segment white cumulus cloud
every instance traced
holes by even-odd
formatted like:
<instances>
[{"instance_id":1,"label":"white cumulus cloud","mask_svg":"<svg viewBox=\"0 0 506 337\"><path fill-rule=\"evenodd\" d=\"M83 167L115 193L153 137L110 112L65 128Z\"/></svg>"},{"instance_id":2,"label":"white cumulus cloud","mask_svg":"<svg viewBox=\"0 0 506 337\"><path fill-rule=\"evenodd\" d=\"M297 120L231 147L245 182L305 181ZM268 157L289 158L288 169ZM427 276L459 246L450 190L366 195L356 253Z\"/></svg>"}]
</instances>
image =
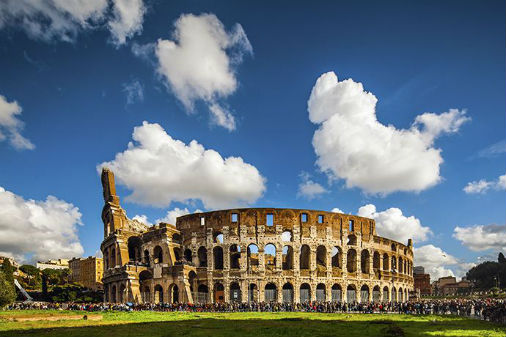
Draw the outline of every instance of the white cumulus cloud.
<instances>
[{"instance_id":1,"label":"white cumulus cloud","mask_svg":"<svg viewBox=\"0 0 506 337\"><path fill-rule=\"evenodd\" d=\"M200 99L208 106L213 122L229 130L234 130L236 126L235 118L220 101L235 92L238 86L236 75L236 66L241 63L243 54L252 54L252 47L241 25L237 23L230 31L226 31L221 21L213 14L194 15L190 14L182 14L174 24L173 40L167 40L159 39L155 49L156 56L159 64L158 71L174 94L189 112L193 112L195 102Z\"/></svg>"},{"instance_id":2,"label":"white cumulus cloud","mask_svg":"<svg viewBox=\"0 0 506 337\"><path fill-rule=\"evenodd\" d=\"M97 168L100 172L102 167L109 167L115 174L117 181L133 191L127 198L138 203L163 207L174 201L185 202L198 199L202 201L205 208L218 208L245 205L252 203L262 196L265 190L265 179L253 165L244 162L241 157L232 157L224 158L215 150L205 148L195 140L191 141L188 145L178 140L173 139L160 125L143 122L143 126L134 127L133 139L126 150L117 154L114 160L100 164Z\"/></svg>"},{"instance_id":3,"label":"white cumulus cloud","mask_svg":"<svg viewBox=\"0 0 506 337\"><path fill-rule=\"evenodd\" d=\"M0 95L0 141L7 140L15 148L20 150L27 149L31 150L35 148L35 145L31 141L24 137L20 133L24 127L24 123L18 118L21 115L22 109L16 101L8 102L4 96Z\"/></svg>"},{"instance_id":4,"label":"white cumulus cloud","mask_svg":"<svg viewBox=\"0 0 506 337\"><path fill-rule=\"evenodd\" d=\"M453 269L458 269L459 261L453 256L443 251L442 249L431 244L428 244L414 249L415 266L422 266L425 268L425 272L431 274L431 281L436 280L441 277L450 276L461 276L454 273ZM449 266L453 266L450 270Z\"/></svg>"},{"instance_id":5,"label":"white cumulus cloud","mask_svg":"<svg viewBox=\"0 0 506 337\"><path fill-rule=\"evenodd\" d=\"M78 238L77 227L81 222L81 214L78 208L71 204L52 196L48 196L46 200L41 201L35 200L26 200L22 197L0 187L0 253L11 256L24 262L30 260L42 260L58 258L69 258L83 255L83 249Z\"/></svg>"},{"instance_id":6,"label":"white cumulus cloud","mask_svg":"<svg viewBox=\"0 0 506 337\"><path fill-rule=\"evenodd\" d=\"M484 194L491 189L500 190L506 190L506 174L498 177L498 179L493 181L488 181L484 179L477 181L473 181L468 183L463 189L464 192L468 194Z\"/></svg>"},{"instance_id":7,"label":"white cumulus cloud","mask_svg":"<svg viewBox=\"0 0 506 337\"><path fill-rule=\"evenodd\" d=\"M298 187L298 191L297 196L300 197L304 197L310 200L320 196L325 193L327 193L326 189L318 183L311 180L309 174L303 172L300 176L302 180Z\"/></svg>"},{"instance_id":8,"label":"white cumulus cloud","mask_svg":"<svg viewBox=\"0 0 506 337\"><path fill-rule=\"evenodd\" d=\"M378 212L375 205L371 204L367 204L359 208L357 215L369 218L374 219L376 224L376 228L378 235L404 243L410 238L416 241L426 241L432 232L429 227L423 227L419 219L413 216L406 217L400 208L390 208L384 211Z\"/></svg>"},{"instance_id":9,"label":"white cumulus cloud","mask_svg":"<svg viewBox=\"0 0 506 337\"><path fill-rule=\"evenodd\" d=\"M338 208L334 208L330 211L336 213L340 213L344 214L345 212Z\"/></svg>"},{"instance_id":10,"label":"white cumulus cloud","mask_svg":"<svg viewBox=\"0 0 506 337\"><path fill-rule=\"evenodd\" d=\"M376 114L377 99L372 93L366 92L361 84L349 79L340 82L334 72L329 72L320 76L313 88L308 103L309 119L319 126L313 137L313 146L317 156L317 164L321 170L327 173L331 179L344 179L348 188L357 187L368 193L377 193L385 195L397 191L421 191L437 184L441 180L440 166L443 161L441 150L434 147L434 140L444 133L453 133L458 131L462 124L469 120L464 110L451 109L447 112L441 114L425 113L416 117L415 121L409 129L398 129L392 125L385 125L378 121Z\"/></svg>"},{"instance_id":11,"label":"white cumulus cloud","mask_svg":"<svg viewBox=\"0 0 506 337\"><path fill-rule=\"evenodd\" d=\"M474 251L482 251L491 249L497 251L502 251L506 250L506 225L501 225L492 224L488 225L478 225L467 227L456 226L454 230L453 237L462 242L463 245Z\"/></svg>"},{"instance_id":12,"label":"white cumulus cloud","mask_svg":"<svg viewBox=\"0 0 506 337\"><path fill-rule=\"evenodd\" d=\"M58 40L60 41L73 42L81 31L106 27L110 30L114 44L118 46L125 43L126 39L141 31L145 7L142 0L40 0L36 1L26 0L5 0L0 2L0 28L7 27L23 30L30 38L49 42Z\"/></svg>"}]
</instances>

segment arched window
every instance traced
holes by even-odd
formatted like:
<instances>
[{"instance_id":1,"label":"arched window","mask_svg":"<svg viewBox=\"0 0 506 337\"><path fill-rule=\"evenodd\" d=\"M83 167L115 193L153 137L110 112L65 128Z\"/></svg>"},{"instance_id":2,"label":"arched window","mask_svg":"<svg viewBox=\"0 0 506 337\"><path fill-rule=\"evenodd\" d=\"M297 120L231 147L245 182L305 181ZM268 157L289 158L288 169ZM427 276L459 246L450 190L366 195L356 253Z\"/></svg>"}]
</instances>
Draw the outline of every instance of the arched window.
<instances>
[{"instance_id":1,"label":"arched window","mask_svg":"<svg viewBox=\"0 0 506 337\"><path fill-rule=\"evenodd\" d=\"M383 254L383 270L386 271L390 271L389 261L389 257L387 253Z\"/></svg>"},{"instance_id":2,"label":"arched window","mask_svg":"<svg viewBox=\"0 0 506 337\"><path fill-rule=\"evenodd\" d=\"M335 245L332 249L331 256L331 260L332 268L342 268L341 263L341 253L342 255L340 248L336 246Z\"/></svg>"},{"instance_id":3,"label":"arched window","mask_svg":"<svg viewBox=\"0 0 506 337\"><path fill-rule=\"evenodd\" d=\"M346 244L351 245L357 245L357 239L356 235L353 234L348 236L348 243Z\"/></svg>"},{"instance_id":4,"label":"arched window","mask_svg":"<svg viewBox=\"0 0 506 337\"><path fill-rule=\"evenodd\" d=\"M277 288L275 284L273 283L268 283L265 287L264 295L265 299L264 298L265 302L276 302L277 300Z\"/></svg>"},{"instance_id":5,"label":"arched window","mask_svg":"<svg viewBox=\"0 0 506 337\"><path fill-rule=\"evenodd\" d=\"M216 232L212 235L214 236L214 241L215 243L219 243L222 244L223 242L223 234L220 232Z\"/></svg>"},{"instance_id":6,"label":"arched window","mask_svg":"<svg viewBox=\"0 0 506 337\"><path fill-rule=\"evenodd\" d=\"M186 261L191 262L192 262L192 253L191 249L187 248L188 249L185 249L184 253L184 257Z\"/></svg>"},{"instance_id":7,"label":"arched window","mask_svg":"<svg viewBox=\"0 0 506 337\"><path fill-rule=\"evenodd\" d=\"M241 290L239 284L236 282L232 282L230 285L230 301L233 302L241 302Z\"/></svg>"},{"instance_id":8,"label":"arched window","mask_svg":"<svg viewBox=\"0 0 506 337\"><path fill-rule=\"evenodd\" d=\"M387 286L386 285L383 289L383 302L388 302L389 300L389 290Z\"/></svg>"},{"instance_id":9,"label":"arched window","mask_svg":"<svg viewBox=\"0 0 506 337\"><path fill-rule=\"evenodd\" d=\"M225 299L224 296L224 286L220 283L216 283L214 289L214 297L215 303L223 303Z\"/></svg>"},{"instance_id":10,"label":"arched window","mask_svg":"<svg viewBox=\"0 0 506 337\"><path fill-rule=\"evenodd\" d=\"M309 284L307 283L302 283L300 287L300 302L303 303L311 301L311 288Z\"/></svg>"},{"instance_id":11,"label":"arched window","mask_svg":"<svg viewBox=\"0 0 506 337\"><path fill-rule=\"evenodd\" d=\"M141 247L142 243L139 237L130 237L128 240L128 244L129 262L135 263L137 262L141 262Z\"/></svg>"},{"instance_id":12,"label":"arched window","mask_svg":"<svg viewBox=\"0 0 506 337\"><path fill-rule=\"evenodd\" d=\"M331 293L331 298L332 302L341 302L342 289L340 285L339 284L335 284L332 286Z\"/></svg>"},{"instance_id":13,"label":"arched window","mask_svg":"<svg viewBox=\"0 0 506 337\"><path fill-rule=\"evenodd\" d=\"M355 273L357 270L357 254L355 250L354 249L350 249L347 253L347 271L350 273Z\"/></svg>"},{"instance_id":14,"label":"arched window","mask_svg":"<svg viewBox=\"0 0 506 337\"><path fill-rule=\"evenodd\" d=\"M327 252L325 246L321 245L317 247L316 258L316 262L318 270L319 271L326 271L327 265Z\"/></svg>"},{"instance_id":15,"label":"arched window","mask_svg":"<svg viewBox=\"0 0 506 337\"><path fill-rule=\"evenodd\" d=\"M144 262L148 267L150 264L150 257L149 250L145 249L147 250L144 250Z\"/></svg>"},{"instance_id":16,"label":"arched window","mask_svg":"<svg viewBox=\"0 0 506 337\"><path fill-rule=\"evenodd\" d=\"M197 253L199 262L199 267L207 267L207 249L203 246L202 246L198 249Z\"/></svg>"},{"instance_id":17,"label":"arched window","mask_svg":"<svg viewBox=\"0 0 506 337\"><path fill-rule=\"evenodd\" d=\"M375 251L373 255L373 269L375 270L379 270L380 268L380 256L379 252Z\"/></svg>"},{"instance_id":18,"label":"arched window","mask_svg":"<svg viewBox=\"0 0 506 337\"><path fill-rule=\"evenodd\" d=\"M370 254L368 250L364 249L361 253L361 272L367 274L369 273L370 265Z\"/></svg>"},{"instance_id":19,"label":"arched window","mask_svg":"<svg viewBox=\"0 0 506 337\"><path fill-rule=\"evenodd\" d=\"M361 297L360 299L361 303L368 303L369 301L369 287L367 285L363 285L361 288Z\"/></svg>"},{"instance_id":20,"label":"arched window","mask_svg":"<svg viewBox=\"0 0 506 337\"><path fill-rule=\"evenodd\" d=\"M264 253L265 269L269 271L273 271L275 269L276 263L276 247L272 244L267 244L264 249Z\"/></svg>"},{"instance_id":21,"label":"arched window","mask_svg":"<svg viewBox=\"0 0 506 337\"><path fill-rule=\"evenodd\" d=\"M300 269L303 270L308 270L310 266L310 249L308 245L302 245L300 253Z\"/></svg>"},{"instance_id":22,"label":"arched window","mask_svg":"<svg viewBox=\"0 0 506 337\"><path fill-rule=\"evenodd\" d=\"M162 303L164 302L163 295L163 289L161 285L156 285L154 289L155 295L155 303Z\"/></svg>"},{"instance_id":23,"label":"arched window","mask_svg":"<svg viewBox=\"0 0 506 337\"><path fill-rule=\"evenodd\" d=\"M155 264L159 263L163 263L163 251L161 247L160 246L156 246L154 249L154 262Z\"/></svg>"},{"instance_id":24,"label":"arched window","mask_svg":"<svg viewBox=\"0 0 506 337\"><path fill-rule=\"evenodd\" d=\"M375 303L379 303L380 301L380 297L381 295L380 291L380 287L376 285L373 289L373 302Z\"/></svg>"},{"instance_id":25,"label":"arched window","mask_svg":"<svg viewBox=\"0 0 506 337\"><path fill-rule=\"evenodd\" d=\"M254 244L250 244L247 249L247 256L248 268L256 267L259 265L258 252L258 246Z\"/></svg>"},{"instance_id":26,"label":"arched window","mask_svg":"<svg viewBox=\"0 0 506 337\"><path fill-rule=\"evenodd\" d=\"M294 296L293 287L291 283L288 282L284 284L282 290L283 302L286 303L293 303Z\"/></svg>"},{"instance_id":27,"label":"arched window","mask_svg":"<svg viewBox=\"0 0 506 337\"><path fill-rule=\"evenodd\" d=\"M209 300L208 295L209 291L207 285L202 284L198 286L197 299L197 303L207 303Z\"/></svg>"},{"instance_id":28,"label":"arched window","mask_svg":"<svg viewBox=\"0 0 506 337\"><path fill-rule=\"evenodd\" d=\"M285 270L289 270L293 269L293 250L292 246L284 246L282 252L282 269Z\"/></svg>"},{"instance_id":29,"label":"arched window","mask_svg":"<svg viewBox=\"0 0 506 337\"><path fill-rule=\"evenodd\" d=\"M348 303L352 303L356 302L356 287L353 285L349 285L347 288L347 301Z\"/></svg>"},{"instance_id":30,"label":"arched window","mask_svg":"<svg viewBox=\"0 0 506 337\"><path fill-rule=\"evenodd\" d=\"M234 244L230 246L230 268L233 269L240 269L240 265L241 251L239 246L235 244Z\"/></svg>"},{"instance_id":31,"label":"arched window","mask_svg":"<svg viewBox=\"0 0 506 337\"><path fill-rule=\"evenodd\" d=\"M284 231L281 236L283 242L291 242L292 240L292 232L290 231Z\"/></svg>"},{"instance_id":32,"label":"arched window","mask_svg":"<svg viewBox=\"0 0 506 337\"><path fill-rule=\"evenodd\" d=\"M325 286L323 283L319 283L316 288L316 300L320 302L325 302L326 300L326 291Z\"/></svg>"},{"instance_id":33,"label":"arched window","mask_svg":"<svg viewBox=\"0 0 506 337\"><path fill-rule=\"evenodd\" d=\"M222 270L223 268L223 251L222 247L216 246L218 247L214 247L213 251L214 261L214 269L217 270Z\"/></svg>"}]
</instances>

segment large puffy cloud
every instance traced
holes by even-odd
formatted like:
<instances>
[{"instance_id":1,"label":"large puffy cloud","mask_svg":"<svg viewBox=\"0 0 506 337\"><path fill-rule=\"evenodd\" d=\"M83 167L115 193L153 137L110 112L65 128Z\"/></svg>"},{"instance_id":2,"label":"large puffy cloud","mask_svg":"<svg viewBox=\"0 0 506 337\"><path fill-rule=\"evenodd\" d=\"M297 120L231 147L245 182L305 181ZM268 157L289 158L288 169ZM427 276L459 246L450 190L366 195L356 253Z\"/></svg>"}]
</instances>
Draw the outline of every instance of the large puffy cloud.
<instances>
[{"instance_id":1,"label":"large puffy cloud","mask_svg":"<svg viewBox=\"0 0 506 337\"><path fill-rule=\"evenodd\" d=\"M442 249L431 244L428 244L414 249L415 266L422 266L425 268L425 272L430 274L432 280L436 280L441 277L448 276L462 276L460 275L456 275L453 269L456 269L456 265L460 262L456 258L449 254L443 251ZM453 266L450 270L449 266Z\"/></svg>"},{"instance_id":2,"label":"large puffy cloud","mask_svg":"<svg viewBox=\"0 0 506 337\"><path fill-rule=\"evenodd\" d=\"M422 226L420 220L413 216L406 217L399 208L390 208L384 211L378 212L374 204L368 204L359 208L358 215L369 218L374 219L376 223L376 228L378 235L399 241L405 243L411 238L416 241L425 241L432 232L429 227Z\"/></svg>"},{"instance_id":3,"label":"large puffy cloud","mask_svg":"<svg viewBox=\"0 0 506 337\"><path fill-rule=\"evenodd\" d=\"M132 194L128 196L129 200L139 203L162 207L169 205L172 201L187 202L196 199L200 199L206 208L217 208L250 204L262 196L265 190L265 180L254 166L244 162L241 157L233 157L223 158L218 152L205 148L195 140L191 141L188 145L178 140L171 138L159 124L152 124L144 122L142 126L134 127L133 142L129 143L127 150L117 154L114 160L100 164L98 170L105 166L113 170L119 183L132 190Z\"/></svg>"},{"instance_id":4,"label":"large puffy cloud","mask_svg":"<svg viewBox=\"0 0 506 337\"><path fill-rule=\"evenodd\" d=\"M487 192L491 189L500 190L506 190L506 174L498 177L498 179L493 181L488 181L484 179L477 181L473 181L468 183L463 189L464 192L468 194L483 194Z\"/></svg>"},{"instance_id":5,"label":"large puffy cloud","mask_svg":"<svg viewBox=\"0 0 506 337\"><path fill-rule=\"evenodd\" d=\"M8 140L13 147L20 150L27 149L34 149L35 147L31 141L21 135L21 131L24 127L24 123L18 118L22 111L22 109L16 101L8 102L5 97L0 95L0 141L4 140Z\"/></svg>"},{"instance_id":6,"label":"large puffy cloud","mask_svg":"<svg viewBox=\"0 0 506 337\"><path fill-rule=\"evenodd\" d=\"M77 227L81 222L81 214L78 208L71 204L49 195L45 201L28 200L0 187L0 254L11 256L22 261L32 260L43 260L55 258L67 258L83 255L83 250L77 234Z\"/></svg>"},{"instance_id":7,"label":"large puffy cloud","mask_svg":"<svg viewBox=\"0 0 506 337\"><path fill-rule=\"evenodd\" d=\"M242 60L243 53L252 54L252 47L241 25L237 23L228 33L219 19L214 14L204 14L197 16L190 14L180 15L174 25L173 40L167 40L159 39L155 49L156 56L159 64L158 71L166 81L168 86L189 112L193 112L195 101L202 100L208 107L214 123L230 130L234 130L236 126L235 118L220 101L235 92L238 85L235 68Z\"/></svg>"},{"instance_id":8,"label":"large puffy cloud","mask_svg":"<svg viewBox=\"0 0 506 337\"><path fill-rule=\"evenodd\" d=\"M41 0L37 1L23 0L5 0L0 2L0 28L11 27L24 30L28 36L34 39L46 41L58 40L72 42L82 30L99 28L106 24L111 33L113 41L116 45L124 44L128 38L141 31L145 8L142 0Z\"/></svg>"},{"instance_id":9,"label":"large puffy cloud","mask_svg":"<svg viewBox=\"0 0 506 337\"><path fill-rule=\"evenodd\" d=\"M492 224L488 225L478 225L467 227L456 226L454 230L453 237L462 242L463 245L474 251L482 251L491 249L497 251L506 250L506 225L501 225Z\"/></svg>"},{"instance_id":10,"label":"large puffy cloud","mask_svg":"<svg viewBox=\"0 0 506 337\"><path fill-rule=\"evenodd\" d=\"M422 191L440 182L441 150L434 147L434 140L443 133L456 133L462 124L469 120L464 111L453 109L441 114L425 113L416 117L415 121L409 129L398 129L391 125L384 125L377 120L376 109L377 98L371 93L365 91L361 83L350 80L339 81L333 71L320 76L313 88L308 103L309 119L314 123L320 125L313 138L313 146L317 156L317 165L333 179L344 179L348 188L357 187L368 193L388 194L397 191Z\"/></svg>"}]
</instances>

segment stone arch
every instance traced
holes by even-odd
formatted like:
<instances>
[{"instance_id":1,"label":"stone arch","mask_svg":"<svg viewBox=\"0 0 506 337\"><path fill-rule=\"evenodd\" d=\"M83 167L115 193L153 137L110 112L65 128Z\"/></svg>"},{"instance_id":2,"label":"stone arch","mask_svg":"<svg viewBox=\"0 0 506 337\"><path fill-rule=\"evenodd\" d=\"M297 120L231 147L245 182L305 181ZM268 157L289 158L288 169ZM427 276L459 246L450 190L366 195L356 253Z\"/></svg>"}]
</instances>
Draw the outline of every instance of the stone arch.
<instances>
[{"instance_id":1,"label":"stone arch","mask_svg":"<svg viewBox=\"0 0 506 337\"><path fill-rule=\"evenodd\" d=\"M217 270L223 270L223 249L221 246L217 246L213 248L214 265L214 269Z\"/></svg>"},{"instance_id":2,"label":"stone arch","mask_svg":"<svg viewBox=\"0 0 506 337\"><path fill-rule=\"evenodd\" d=\"M200 267L207 267L207 250L204 246L200 246L197 252L198 262L199 262L198 265Z\"/></svg>"},{"instance_id":3,"label":"stone arch","mask_svg":"<svg viewBox=\"0 0 506 337\"><path fill-rule=\"evenodd\" d=\"M285 270L289 270L293 269L293 250L292 246L287 245L283 247L282 252L282 269Z\"/></svg>"},{"instance_id":4,"label":"stone arch","mask_svg":"<svg viewBox=\"0 0 506 337\"><path fill-rule=\"evenodd\" d=\"M144 250L144 256L143 260L144 264L147 264L145 265L150 266L150 254L148 249Z\"/></svg>"},{"instance_id":5,"label":"stone arch","mask_svg":"<svg viewBox=\"0 0 506 337\"><path fill-rule=\"evenodd\" d=\"M397 272L398 272L397 267L397 260L395 256L392 256L391 259L391 267L392 271Z\"/></svg>"},{"instance_id":6,"label":"stone arch","mask_svg":"<svg viewBox=\"0 0 506 337\"><path fill-rule=\"evenodd\" d=\"M196 299L197 303L207 303L209 300L208 294L209 292L207 285L203 284L201 284L198 286Z\"/></svg>"},{"instance_id":7,"label":"stone arch","mask_svg":"<svg viewBox=\"0 0 506 337\"><path fill-rule=\"evenodd\" d=\"M188 248L184 250L184 258L186 261L191 263L192 261L192 253L191 249Z\"/></svg>"},{"instance_id":8,"label":"stone arch","mask_svg":"<svg viewBox=\"0 0 506 337\"><path fill-rule=\"evenodd\" d=\"M214 289L214 302L217 303L224 303L225 299L225 294L224 289L225 291L223 284L218 282L218 283L215 284Z\"/></svg>"},{"instance_id":9,"label":"stone arch","mask_svg":"<svg viewBox=\"0 0 506 337\"><path fill-rule=\"evenodd\" d=\"M372 298L374 303L379 303L381 298L381 295L380 288L377 284L373 289Z\"/></svg>"},{"instance_id":10,"label":"stone arch","mask_svg":"<svg viewBox=\"0 0 506 337\"><path fill-rule=\"evenodd\" d=\"M373 269L375 270L379 270L380 268L380 262L381 258L380 255L378 251L375 251L373 254Z\"/></svg>"},{"instance_id":11,"label":"stone arch","mask_svg":"<svg viewBox=\"0 0 506 337\"><path fill-rule=\"evenodd\" d=\"M176 261L180 261L182 256L181 249L179 247L175 247L173 248L174 256L175 259L174 264Z\"/></svg>"},{"instance_id":12,"label":"stone arch","mask_svg":"<svg viewBox=\"0 0 506 337\"><path fill-rule=\"evenodd\" d=\"M242 295L240 286L238 282L232 282L230 285L230 302L241 302L242 300Z\"/></svg>"},{"instance_id":13,"label":"stone arch","mask_svg":"<svg viewBox=\"0 0 506 337\"><path fill-rule=\"evenodd\" d=\"M320 244L317 248L316 253L316 263L318 270L326 271L327 267L327 251L325 246L321 245Z\"/></svg>"},{"instance_id":14,"label":"stone arch","mask_svg":"<svg viewBox=\"0 0 506 337\"><path fill-rule=\"evenodd\" d=\"M256 284L252 283L248 285L248 302L258 302L258 289Z\"/></svg>"},{"instance_id":15,"label":"stone arch","mask_svg":"<svg viewBox=\"0 0 506 337\"><path fill-rule=\"evenodd\" d=\"M213 239L214 243L222 244L223 242L223 236L222 232L219 231L215 231L213 234Z\"/></svg>"},{"instance_id":16,"label":"stone arch","mask_svg":"<svg viewBox=\"0 0 506 337\"><path fill-rule=\"evenodd\" d=\"M388 254L384 253L383 256L383 270L386 271L390 271L390 265L389 261L390 261Z\"/></svg>"},{"instance_id":17,"label":"stone arch","mask_svg":"<svg viewBox=\"0 0 506 337\"><path fill-rule=\"evenodd\" d=\"M284 284L282 288L282 298L284 303L293 303L294 297L294 292L293 285L289 282L288 282Z\"/></svg>"},{"instance_id":18,"label":"stone arch","mask_svg":"<svg viewBox=\"0 0 506 337\"><path fill-rule=\"evenodd\" d=\"M390 294L389 290L387 286L386 285L383 289L383 302L388 302L390 298Z\"/></svg>"},{"instance_id":19,"label":"stone arch","mask_svg":"<svg viewBox=\"0 0 506 337\"><path fill-rule=\"evenodd\" d=\"M399 288L398 293L398 298L399 302L403 302L404 300L404 293L402 288L403 287Z\"/></svg>"},{"instance_id":20,"label":"stone arch","mask_svg":"<svg viewBox=\"0 0 506 337\"><path fill-rule=\"evenodd\" d=\"M350 273L355 273L357 270L357 254L355 249L349 249L347 253L347 271Z\"/></svg>"},{"instance_id":21,"label":"stone arch","mask_svg":"<svg viewBox=\"0 0 506 337\"><path fill-rule=\"evenodd\" d=\"M266 284L264 292L264 298L265 302L276 302L277 300L277 288L275 284L271 282Z\"/></svg>"},{"instance_id":22,"label":"stone arch","mask_svg":"<svg viewBox=\"0 0 506 337\"><path fill-rule=\"evenodd\" d=\"M357 290L355 285L351 284L347 286L347 302L349 303L353 303L357 301L356 292Z\"/></svg>"},{"instance_id":23,"label":"stone arch","mask_svg":"<svg viewBox=\"0 0 506 337\"><path fill-rule=\"evenodd\" d=\"M230 247L229 251L230 255L230 269L240 269L240 265L241 251L240 246L239 246L236 244L232 244Z\"/></svg>"},{"instance_id":24,"label":"stone arch","mask_svg":"<svg viewBox=\"0 0 506 337\"><path fill-rule=\"evenodd\" d=\"M156 284L154 288L154 297L155 303L163 303L164 301L163 287L159 284Z\"/></svg>"},{"instance_id":25,"label":"stone arch","mask_svg":"<svg viewBox=\"0 0 506 337\"><path fill-rule=\"evenodd\" d=\"M303 303L311 301L311 286L307 283L302 283L300 286L300 303Z\"/></svg>"},{"instance_id":26,"label":"stone arch","mask_svg":"<svg viewBox=\"0 0 506 337\"><path fill-rule=\"evenodd\" d=\"M174 283L169 286L168 296L169 294L169 299L170 303L179 303L180 300L179 287Z\"/></svg>"},{"instance_id":27,"label":"stone arch","mask_svg":"<svg viewBox=\"0 0 506 337\"><path fill-rule=\"evenodd\" d=\"M172 236L172 242L180 244L182 243L182 238L180 234L178 233L174 233Z\"/></svg>"},{"instance_id":28,"label":"stone arch","mask_svg":"<svg viewBox=\"0 0 506 337\"><path fill-rule=\"evenodd\" d=\"M360 288L361 294L360 299L361 303L368 303L369 299L369 291L370 291L368 286L364 284L363 286L362 284L361 290Z\"/></svg>"},{"instance_id":29,"label":"stone arch","mask_svg":"<svg viewBox=\"0 0 506 337\"><path fill-rule=\"evenodd\" d=\"M403 273L403 261L402 257L399 257L398 260L398 271L399 273Z\"/></svg>"},{"instance_id":30,"label":"stone arch","mask_svg":"<svg viewBox=\"0 0 506 337\"><path fill-rule=\"evenodd\" d=\"M300 266L299 266L301 270L308 270L310 267L310 249L308 245L302 245L301 247L300 254L300 258L299 263L300 261Z\"/></svg>"},{"instance_id":31,"label":"stone arch","mask_svg":"<svg viewBox=\"0 0 506 337\"><path fill-rule=\"evenodd\" d=\"M392 287L391 292L391 297L390 297L392 302L397 302L397 292L395 287Z\"/></svg>"},{"instance_id":32,"label":"stone arch","mask_svg":"<svg viewBox=\"0 0 506 337\"><path fill-rule=\"evenodd\" d=\"M342 252L340 248L340 247L335 246L332 248L331 257L331 265L334 270L334 268L341 269L342 267L341 263L342 265L341 258Z\"/></svg>"},{"instance_id":33,"label":"stone arch","mask_svg":"<svg viewBox=\"0 0 506 337\"><path fill-rule=\"evenodd\" d=\"M274 244L270 243L264 247L264 256L265 270L268 271L274 271L276 266L276 247Z\"/></svg>"},{"instance_id":34,"label":"stone arch","mask_svg":"<svg viewBox=\"0 0 506 337\"><path fill-rule=\"evenodd\" d=\"M247 248L247 258L248 268L250 269L253 267L257 267L259 264L258 250L258 246L255 244L249 244Z\"/></svg>"},{"instance_id":35,"label":"stone arch","mask_svg":"<svg viewBox=\"0 0 506 337\"><path fill-rule=\"evenodd\" d=\"M111 248L110 257L110 266L111 268L115 268L117 259L116 258L116 252L115 247L113 247Z\"/></svg>"},{"instance_id":36,"label":"stone arch","mask_svg":"<svg viewBox=\"0 0 506 337\"><path fill-rule=\"evenodd\" d=\"M334 283L331 289L331 301L334 302L341 302L342 296L342 289L340 285L336 283L335 285Z\"/></svg>"},{"instance_id":37,"label":"stone arch","mask_svg":"<svg viewBox=\"0 0 506 337\"><path fill-rule=\"evenodd\" d=\"M363 249L361 253L361 272L367 274L369 273L370 269L370 254L368 250L367 249Z\"/></svg>"},{"instance_id":38,"label":"stone arch","mask_svg":"<svg viewBox=\"0 0 506 337\"><path fill-rule=\"evenodd\" d=\"M292 242L293 240L293 238L292 231L288 230L285 230L281 235L282 242Z\"/></svg>"},{"instance_id":39,"label":"stone arch","mask_svg":"<svg viewBox=\"0 0 506 337\"><path fill-rule=\"evenodd\" d=\"M357 238L355 234L351 234L349 235L348 236L348 240L347 245L357 245Z\"/></svg>"},{"instance_id":40,"label":"stone arch","mask_svg":"<svg viewBox=\"0 0 506 337\"><path fill-rule=\"evenodd\" d=\"M136 262L141 262L142 258L141 257L141 250L142 242L140 238L136 236L131 236L133 237L128 238L127 244L128 246L129 262L138 263Z\"/></svg>"},{"instance_id":41,"label":"stone arch","mask_svg":"<svg viewBox=\"0 0 506 337\"><path fill-rule=\"evenodd\" d=\"M326 288L325 284L321 283L319 283L316 288L316 300L320 302L325 302L326 300Z\"/></svg>"},{"instance_id":42,"label":"stone arch","mask_svg":"<svg viewBox=\"0 0 506 337\"><path fill-rule=\"evenodd\" d=\"M158 246L155 246L153 254L154 262L155 264L159 263L163 263L164 262L163 255L163 251L161 247L162 246L156 245Z\"/></svg>"}]
</instances>

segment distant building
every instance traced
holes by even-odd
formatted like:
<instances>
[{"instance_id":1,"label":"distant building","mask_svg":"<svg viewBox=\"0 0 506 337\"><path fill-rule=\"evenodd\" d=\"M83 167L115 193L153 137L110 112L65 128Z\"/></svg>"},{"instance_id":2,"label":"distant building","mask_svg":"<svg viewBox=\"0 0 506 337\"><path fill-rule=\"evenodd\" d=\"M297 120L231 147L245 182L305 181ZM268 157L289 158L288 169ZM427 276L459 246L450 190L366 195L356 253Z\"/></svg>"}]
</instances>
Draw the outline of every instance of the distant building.
<instances>
[{"instance_id":1,"label":"distant building","mask_svg":"<svg viewBox=\"0 0 506 337\"><path fill-rule=\"evenodd\" d=\"M12 258L4 256L0 256L0 264L4 264L3 263L5 259L9 260L12 266L17 269L19 268L19 264Z\"/></svg>"},{"instance_id":2,"label":"distant building","mask_svg":"<svg viewBox=\"0 0 506 337\"><path fill-rule=\"evenodd\" d=\"M416 274L425 274L425 271L423 266L415 266L413 269L413 273Z\"/></svg>"},{"instance_id":3,"label":"distant building","mask_svg":"<svg viewBox=\"0 0 506 337\"><path fill-rule=\"evenodd\" d=\"M433 292L435 295L442 296L451 296L459 294L464 294L470 292L472 285L471 281L464 279L460 280L462 281L457 282L455 277L451 276L446 276L448 277L443 277L434 282L432 286Z\"/></svg>"},{"instance_id":4,"label":"distant building","mask_svg":"<svg viewBox=\"0 0 506 337\"><path fill-rule=\"evenodd\" d=\"M415 291L418 291L421 296L429 296L432 294L432 290L430 280L430 274L420 273L414 273L414 285ZM423 268L422 266L422 270L423 272Z\"/></svg>"},{"instance_id":5,"label":"distant building","mask_svg":"<svg viewBox=\"0 0 506 337\"><path fill-rule=\"evenodd\" d=\"M74 258L69 261L69 266L70 270L69 281L77 283L87 288L91 289L95 291L103 289L102 279L103 275L103 259L91 256L87 258Z\"/></svg>"},{"instance_id":6,"label":"distant building","mask_svg":"<svg viewBox=\"0 0 506 337\"><path fill-rule=\"evenodd\" d=\"M57 259L55 260L51 260L44 262L38 261L36 265L36 267L40 269L40 270L49 269L68 269L69 267L69 260L67 259Z\"/></svg>"}]
</instances>

